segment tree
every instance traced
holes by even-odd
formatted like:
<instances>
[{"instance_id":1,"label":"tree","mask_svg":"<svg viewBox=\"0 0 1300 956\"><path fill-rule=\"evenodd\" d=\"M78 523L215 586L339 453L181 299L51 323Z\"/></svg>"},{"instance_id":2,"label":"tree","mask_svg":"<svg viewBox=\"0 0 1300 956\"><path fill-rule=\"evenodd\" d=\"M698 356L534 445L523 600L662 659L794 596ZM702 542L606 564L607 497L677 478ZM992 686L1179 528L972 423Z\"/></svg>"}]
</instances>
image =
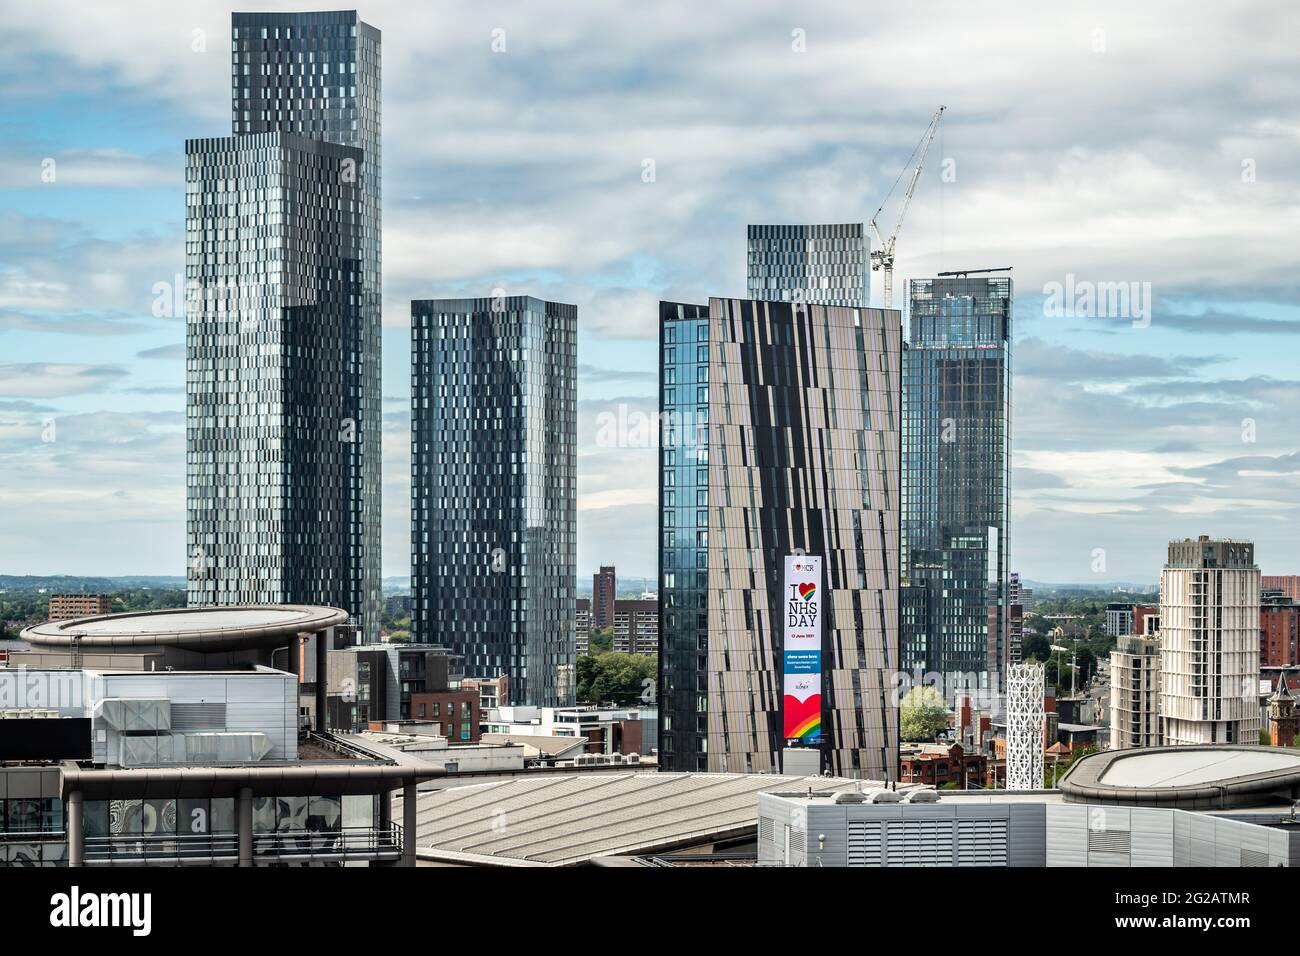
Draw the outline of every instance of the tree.
<instances>
[{"instance_id":1,"label":"tree","mask_svg":"<svg viewBox=\"0 0 1300 956\"><path fill-rule=\"evenodd\" d=\"M646 655L611 652L603 654L581 657L577 663L577 695L580 700L597 704L608 703L620 706L630 706L653 700L653 690L657 677L657 657ZM652 692L648 697L647 690Z\"/></svg>"},{"instance_id":2,"label":"tree","mask_svg":"<svg viewBox=\"0 0 1300 956\"><path fill-rule=\"evenodd\" d=\"M947 725L948 711L940 694L936 688L927 685L915 687L905 696L900 705L900 737L906 741L933 741L937 733Z\"/></svg>"},{"instance_id":3,"label":"tree","mask_svg":"<svg viewBox=\"0 0 1300 956\"><path fill-rule=\"evenodd\" d=\"M1051 656L1050 641L1046 637L1040 634L1024 637L1022 644L1022 659L1028 661L1031 657L1041 662L1045 661Z\"/></svg>"},{"instance_id":4,"label":"tree","mask_svg":"<svg viewBox=\"0 0 1300 956\"><path fill-rule=\"evenodd\" d=\"M1088 647L1081 647L1077 653L1077 687L1081 689L1086 688L1089 682L1096 671L1096 656Z\"/></svg>"},{"instance_id":5,"label":"tree","mask_svg":"<svg viewBox=\"0 0 1300 956\"><path fill-rule=\"evenodd\" d=\"M590 689L597 673L597 657L588 655L582 655L577 658L576 665L576 696L579 701L588 701Z\"/></svg>"},{"instance_id":6,"label":"tree","mask_svg":"<svg viewBox=\"0 0 1300 956\"><path fill-rule=\"evenodd\" d=\"M589 647L591 655L602 655L611 652L613 647L613 629L611 627L600 630L591 632L589 639Z\"/></svg>"}]
</instances>

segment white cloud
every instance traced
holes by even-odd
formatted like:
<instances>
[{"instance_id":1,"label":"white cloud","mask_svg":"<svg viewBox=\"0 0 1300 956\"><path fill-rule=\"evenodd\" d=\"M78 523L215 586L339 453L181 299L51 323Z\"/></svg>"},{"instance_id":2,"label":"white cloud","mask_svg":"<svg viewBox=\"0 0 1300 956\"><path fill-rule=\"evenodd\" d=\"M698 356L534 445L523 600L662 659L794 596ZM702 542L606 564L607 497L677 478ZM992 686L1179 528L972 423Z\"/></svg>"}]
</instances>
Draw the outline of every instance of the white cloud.
<instances>
[{"instance_id":1,"label":"white cloud","mask_svg":"<svg viewBox=\"0 0 1300 956\"><path fill-rule=\"evenodd\" d=\"M103 390L126 376L126 371L118 367L62 363L27 363L21 364L0 365L0 397L17 398L50 398L84 394Z\"/></svg>"},{"instance_id":2,"label":"white cloud","mask_svg":"<svg viewBox=\"0 0 1300 956\"><path fill-rule=\"evenodd\" d=\"M1068 273L1098 281L1151 281L1158 302L1295 303L1294 223L1300 213L1300 65L1293 55L1300 10L1282 2L1225 2L1187 15L1184 5L1114 1L1072 8L1031 2L989 7L953 0L869 9L854 1L794 7L748 0L651 4L375 4L361 13L384 32L385 319L388 326L408 324L409 298L488 293L496 287L577 303L584 342L599 341L601 359L584 363L636 371L616 350L644 346L655 334L657 300L743 293L745 222L863 221L870 217L938 103L950 107L899 242L896 299L907 278L959 266L1013 265L1021 301ZM229 3L138 4L130 17L106 5L10 4L0 13L0 91L35 114L69 91L112 90L113 106L138 118L150 141L176 133L176 160L151 149L90 144L80 134L51 150L63 180L108 190L159 187L176 191L175 219L126 234L93 202L76 214L52 203L45 216L31 211L40 190L23 190L21 207L0 211L0 347L48 342L41 332L67 332L65 352L8 357L0 397L43 399L104 390L114 383L94 344L77 353L74 337L137 331L149 320L155 282L170 282L183 263L180 137L228 130ZM1086 554L1086 542L1104 519L1110 536L1135 555L1140 535L1165 536L1176 507L1205 513L1205 501L1250 500L1239 488L1260 489L1281 514L1285 476L1183 472L1211 468L1240 454L1242 417L1256 417L1263 456L1294 450L1296 384L1237 369L1219 372L1248 338L1269 342L1271 314L1222 328L1260 334L1173 348L1166 336L1201 320L1158 308L1147 346L1101 351L1042 321L1016 346L1015 463L1037 486L1018 491L1015 562L1025 569L1074 567L1053 546ZM580 565L617 558L653 572L653 452L595 448L589 405L580 424ZM385 548L400 573L409 544L406 525L409 437L401 417L385 423ZM4 181L23 185L46 146L15 140L0 159ZM74 496L95 489L71 470L47 477ZM155 462L140 457L135 468L141 487L153 487ZM493 54L491 30L507 30L507 53ZM807 53L792 53L790 33L806 29ZM132 363L177 348L132 348ZM941 184L942 159L955 162L956 181ZM643 160L655 160L654 183L642 182ZM282 9L315 9L315 0L277 4ZM205 31L206 52L192 50L196 28Z\"/></svg>"}]
</instances>

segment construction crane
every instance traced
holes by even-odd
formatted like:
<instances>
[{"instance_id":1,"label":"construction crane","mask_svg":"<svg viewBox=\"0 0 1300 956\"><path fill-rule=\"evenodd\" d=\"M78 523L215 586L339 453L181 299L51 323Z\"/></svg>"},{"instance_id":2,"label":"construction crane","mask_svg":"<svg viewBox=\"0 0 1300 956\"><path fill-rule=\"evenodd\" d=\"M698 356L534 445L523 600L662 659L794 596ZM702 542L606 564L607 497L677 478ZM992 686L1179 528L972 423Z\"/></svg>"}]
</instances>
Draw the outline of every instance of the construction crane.
<instances>
[{"instance_id":1,"label":"construction crane","mask_svg":"<svg viewBox=\"0 0 1300 956\"><path fill-rule=\"evenodd\" d=\"M936 274L940 277L969 277L970 275L991 273L1005 271L1012 271L1013 267L992 267L994 268L972 269L952 271L942 271Z\"/></svg>"},{"instance_id":2,"label":"construction crane","mask_svg":"<svg viewBox=\"0 0 1300 956\"><path fill-rule=\"evenodd\" d=\"M877 248L871 252L871 271L883 271L884 283L884 308L892 308L893 295L892 282L896 239L902 227L905 215L916 188L926 156L938 130L946 107L941 105L933 116L926 130L883 201L870 221L870 227L875 238ZM913 171L901 204L893 231L887 240L882 237L876 222L909 167ZM915 167L910 166L916 157Z\"/></svg>"}]
</instances>

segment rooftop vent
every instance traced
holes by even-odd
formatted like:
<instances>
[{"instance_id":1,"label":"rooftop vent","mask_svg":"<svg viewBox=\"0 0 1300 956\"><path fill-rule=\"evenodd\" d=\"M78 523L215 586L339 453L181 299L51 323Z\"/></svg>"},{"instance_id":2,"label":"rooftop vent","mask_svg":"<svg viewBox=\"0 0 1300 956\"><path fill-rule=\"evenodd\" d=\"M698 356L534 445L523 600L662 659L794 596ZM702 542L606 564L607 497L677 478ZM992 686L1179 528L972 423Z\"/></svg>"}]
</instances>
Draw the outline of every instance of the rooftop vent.
<instances>
[{"instance_id":1,"label":"rooftop vent","mask_svg":"<svg viewBox=\"0 0 1300 956\"><path fill-rule=\"evenodd\" d=\"M938 791L931 789L917 789L908 794L904 802L909 803L934 803L939 802L940 798Z\"/></svg>"}]
</instances>

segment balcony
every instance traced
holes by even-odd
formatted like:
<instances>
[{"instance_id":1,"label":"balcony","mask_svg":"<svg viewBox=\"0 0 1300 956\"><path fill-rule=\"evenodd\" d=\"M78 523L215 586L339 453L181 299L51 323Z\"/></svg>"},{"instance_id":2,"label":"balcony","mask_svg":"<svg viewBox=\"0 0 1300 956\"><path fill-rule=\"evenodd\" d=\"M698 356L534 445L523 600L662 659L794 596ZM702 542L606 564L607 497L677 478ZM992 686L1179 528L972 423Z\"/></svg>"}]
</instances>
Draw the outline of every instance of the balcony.
<instances>
[{"instance_id":1,"label":"balcony","mask_svg":"<svg viewBox=\"0 0 1300 956\"><path fill-rule=\"evenodd\" d=\"M335 831L294 830L252 834L254 864L366 861L399 861L403 845L402 826L392 822L388 827L352 828ZM128 834L106 837L85 837L85 862L87 866L154 865L235 865L239 858L239 839L236 833L213 834Z\"/></svg>"}]
</instances>

